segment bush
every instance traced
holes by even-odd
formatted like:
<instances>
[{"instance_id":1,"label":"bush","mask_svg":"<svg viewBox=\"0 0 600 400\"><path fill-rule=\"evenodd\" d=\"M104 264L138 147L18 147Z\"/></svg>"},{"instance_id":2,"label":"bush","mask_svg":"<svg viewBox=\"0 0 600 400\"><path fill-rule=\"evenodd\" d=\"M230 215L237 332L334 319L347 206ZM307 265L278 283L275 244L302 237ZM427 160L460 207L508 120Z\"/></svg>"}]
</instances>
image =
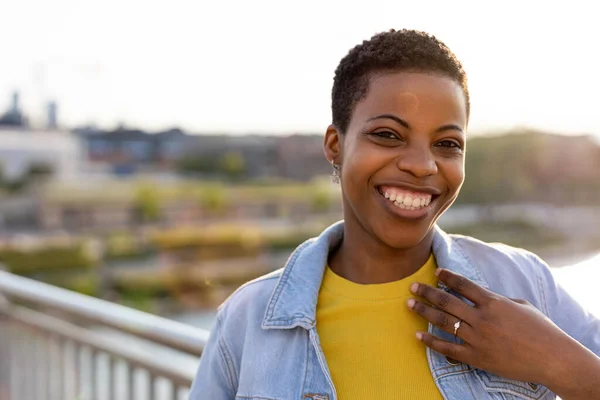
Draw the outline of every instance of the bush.
<instances>
[{"instance_id":1,"label":"bush","mask_svg":"<svg viewBox=\"0 0 600 400\"><path fill-rule=\"evenodd\" d=\"M156 251L152 247L147 244L138 242L132 234L124 232L122 233L115 233L108 236L105 242L105 252L104 256L105 260L123 260L140 259L148 257Z\"/></svg>"},{"instance_id":2,"label":"bush","mask_svg":"<svg viewBox=\"0 0 600 400\"><path fill-rule=\"evenodd\" d=\"M97 256L92 253L87 243L82 242L74 244L47 245L29 249L22 249L14 247L9 247L0 249L0 262L6 265L10 272L23 275L33 273L38 271L59 270L74 270L89 269L97 266Z\"/></svg>"}]
</instances>

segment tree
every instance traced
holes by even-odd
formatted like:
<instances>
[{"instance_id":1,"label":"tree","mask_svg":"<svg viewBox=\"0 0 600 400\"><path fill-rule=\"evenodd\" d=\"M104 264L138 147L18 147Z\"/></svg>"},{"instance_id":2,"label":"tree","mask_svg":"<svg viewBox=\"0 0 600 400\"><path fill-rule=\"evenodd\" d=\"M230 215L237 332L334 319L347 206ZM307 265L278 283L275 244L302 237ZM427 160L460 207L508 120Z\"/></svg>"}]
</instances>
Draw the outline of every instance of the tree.
<instances>
[{"instance_id":1,"label":"tree","mask_svg":"<svg viewBox=\"0 0 600 400\"><path fill-rule=\"evenodd\" d=\"M142 185L137 190L135 198L135 210L141 221L146 222L154 222L160 220L161 204L160 197L158 191L153 187L149 185Z\"/></svg>"}]
</instances>

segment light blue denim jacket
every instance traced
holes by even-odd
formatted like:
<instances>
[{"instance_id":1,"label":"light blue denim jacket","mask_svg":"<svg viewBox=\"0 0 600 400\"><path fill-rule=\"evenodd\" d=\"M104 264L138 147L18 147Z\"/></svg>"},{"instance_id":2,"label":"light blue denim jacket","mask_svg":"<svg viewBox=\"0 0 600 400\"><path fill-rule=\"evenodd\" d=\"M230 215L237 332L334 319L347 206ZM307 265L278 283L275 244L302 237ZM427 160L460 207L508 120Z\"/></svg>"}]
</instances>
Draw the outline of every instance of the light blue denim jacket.
<instances>
[{"instance_id":1,"label":"light blue denim jacket","mask_svg":"<svg viewBox=\"0 0 600 400\"><path fill-rule=\"evenodd\" d=\"M321 235L302 244L293 252L284 268L243 285L220 307L216 323L202 357L195 381L191 390L190 400L337 400L336 391L319 340L316 327L317 299L329 252L342 238L344 222L339 222L326 229ZM433 244L433 251L439 267L449 269L495 292L507 297L525 299L540 310L566 332L596 354L600 355L600 322L580 307L555 281L548 267L536 256L523 250L497 244L486 244L472 238L446 234L436 226ZM514 399L554 399L555 395L542 385L505 379L464 364L458 364L435 352L427 349L427 357L432 375L444 399L449 400ZM429 332L451 341L453 336L430 324Z\"/></svg>"}]
</instances>

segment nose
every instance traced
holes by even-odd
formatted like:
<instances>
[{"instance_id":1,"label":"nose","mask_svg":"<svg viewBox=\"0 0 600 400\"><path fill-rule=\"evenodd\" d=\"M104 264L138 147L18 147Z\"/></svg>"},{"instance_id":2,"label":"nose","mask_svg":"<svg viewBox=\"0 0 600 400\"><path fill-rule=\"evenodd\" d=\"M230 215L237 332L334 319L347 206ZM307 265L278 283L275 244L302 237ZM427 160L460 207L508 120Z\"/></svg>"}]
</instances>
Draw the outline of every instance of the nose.
<instances>
[{"instance_id":1,"label":"nose","mask_svg":"<svg viewBox=\"0 0 600 400\"><path fill-rule=\"evenodd\" d=\"M437 173L438 169L436 161L429 147L415 145L404 147L401 154L397 157L396 162L399 169L412 175L418 178L426 177Z\"/></svg>"}]
</instances>

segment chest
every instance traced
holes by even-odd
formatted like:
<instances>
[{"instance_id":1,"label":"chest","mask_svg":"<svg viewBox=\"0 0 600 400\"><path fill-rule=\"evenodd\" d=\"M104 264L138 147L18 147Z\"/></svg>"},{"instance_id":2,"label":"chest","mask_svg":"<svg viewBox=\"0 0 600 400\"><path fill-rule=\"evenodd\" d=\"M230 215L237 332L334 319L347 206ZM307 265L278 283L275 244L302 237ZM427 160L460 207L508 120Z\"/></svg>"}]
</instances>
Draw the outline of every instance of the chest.
<instances>
[{"instance_id":1,"label":"chest","mask_svg":"<svg viewBox=\"0 0 600 400\"><path fill-rule=\"evenodd\" d=\"M308 331L302 328L295 328L291 330L267 331L262 332L265 337L253 342L253 346L247 347L238 362L237 387L236 400L338 400L346 400L338 391L326 355L321 344L321 340L316 328ZM427 370L441 397L450 400L479 400L484 399L507 400L546 400L555 399L554 394L544 387L527 383L508 380L462 364L455 364L439 354L430 351L426 352ZM398 376L404 373L406 366L398 366L395 372ZM387 399L377 394L366 398ZM394 396L389 399L396 399L402 397ZM345 369L339 369L343 374Z\"/></svg>"}]
</instances>

